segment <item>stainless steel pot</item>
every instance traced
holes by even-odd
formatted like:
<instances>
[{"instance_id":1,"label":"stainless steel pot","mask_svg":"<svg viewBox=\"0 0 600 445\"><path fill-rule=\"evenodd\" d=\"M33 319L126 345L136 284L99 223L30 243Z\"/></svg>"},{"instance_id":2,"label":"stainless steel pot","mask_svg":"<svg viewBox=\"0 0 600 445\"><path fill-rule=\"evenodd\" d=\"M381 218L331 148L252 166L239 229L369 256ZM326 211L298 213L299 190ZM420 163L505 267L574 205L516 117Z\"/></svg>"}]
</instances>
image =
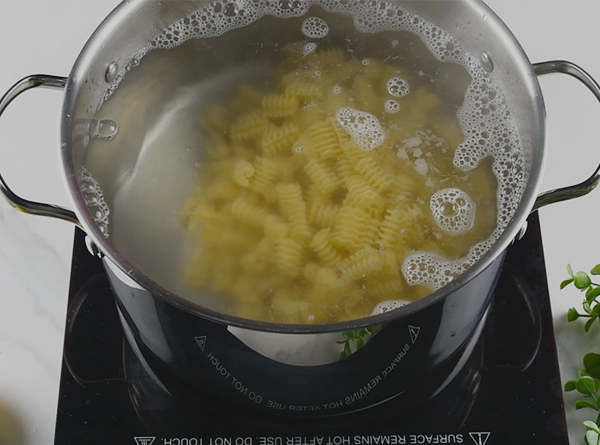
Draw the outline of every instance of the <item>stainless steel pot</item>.
<instances>
[{"instance_id":1,"label":"stainless steel pot","mask_svg":"<svg viewBox=\"0 0 600 445\"><path fill-rule=\"evenodd\" d=\"M600 179L599 171L580 184L537 195L545 153L544 104L536 76L552 73L568 74L581 80L600 101L600 86L577 65L562 61L531 64L515 39L491 10L478 0L444 1L400 1L394 2L451 33L470 53L493 65L493 75L503 87L531 166L528 181L519 207L498 241L475 265L457 279L422 300L389 312L354 321L316 325L285 325L242 319L199 306L160 286L138 268L104 236L102 225L98 224L80 183L84 155L92 130L98 127L97 112L107 90L123 67L162 29L208 3L200 1L160 1L138 0L123 2L102 24L86 44L68 78L39 75L26 77L13 86L0 101L0 114L20 93L39 86L66 90L61 123L61 158L65 178L75 211L25 200L15 195L0 176L0 189L12 205L25 212L67 220L85 229L90 252L102 257L114 290L125 330L140 355L194 386L207 389L251 406L258 406L285 413L312 412L335 414L362 409L405 393L423 374L431 377L430 395L443 384L447 374L470 349L478 337L507 246L519 235L530 212L548 204L584 195L594 188ZM339 361L339 341L348 343L348 333L369 337L374 330L381 331L361 350L353 348L349 357Z\"/></svg>"}]
</instances>

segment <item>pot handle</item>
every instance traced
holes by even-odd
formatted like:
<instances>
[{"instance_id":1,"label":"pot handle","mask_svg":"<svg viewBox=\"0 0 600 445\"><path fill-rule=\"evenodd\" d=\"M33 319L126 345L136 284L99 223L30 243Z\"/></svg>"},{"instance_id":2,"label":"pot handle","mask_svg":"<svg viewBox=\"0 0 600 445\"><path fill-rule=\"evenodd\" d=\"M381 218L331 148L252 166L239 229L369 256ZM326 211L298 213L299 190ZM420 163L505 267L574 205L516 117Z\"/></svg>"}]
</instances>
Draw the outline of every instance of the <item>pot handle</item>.
<instances>
[{"instance_id":1,"label":"pot handle","mask_svg":"<svg viewBox=\"0 0 600 445\"><path fill-rule=\"evenodd\" d=\"M584 181L578 184L547 191L538 196L533 207L532 212L546 205L579 197L585 195L594 189L600 181L600 166L598 166L592 175ZM558 73L570 75L583 83L593 94L600 102L600 86L588 73L578 66L568 61L549 61L547 62L537 63L533 64L533 69L537 76L554 73Z\"/></svg>"},{"instance_id":2,"label":"pot handle","mask_svg":"<svg viewBox=\"0 0 600 445\"><path fill-rule=\"evenodd\" d=\"M62 207L54 205L31 201L21 198L12 191L0 174L0 191L12 206L25 213L62 219L81 226L75 213L72 211ZM57 89L64 89L68 78L49 75L30 75L20 80L9 89L0 100L0 117L11 102L22 93L30 89L38 87Z\"/></svg>"}]
</instances>

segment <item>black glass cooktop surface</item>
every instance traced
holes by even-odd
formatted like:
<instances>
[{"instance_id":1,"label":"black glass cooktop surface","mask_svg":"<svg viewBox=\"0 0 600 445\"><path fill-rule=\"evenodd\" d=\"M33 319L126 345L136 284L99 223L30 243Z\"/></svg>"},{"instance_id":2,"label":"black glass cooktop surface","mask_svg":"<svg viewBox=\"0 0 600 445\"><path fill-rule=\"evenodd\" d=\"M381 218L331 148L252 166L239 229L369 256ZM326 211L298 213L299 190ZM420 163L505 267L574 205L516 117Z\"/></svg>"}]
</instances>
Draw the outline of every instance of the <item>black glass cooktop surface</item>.
<instances>
[{"instance_id":1,"label":"black glass cooktop surface","mask_svg":"<svg viewBox=\"0 0 600 445\"><path fill-rule=\"evenodd\" d=\"M433 398L425 402L393 400L359 412L339 416L302 418L279 415L259 410L241 409L175 382L164 382L165 376L158 377L152 363L138 357L125 337L112 293L100 261L87 252L82 231L76 231L55 440L55 444L140 445L393 445L397 444L546 445L567 445L568 441L538 218L536 213L529 218L529 227L524 238L510 247L479 342L458 363ZM188 396L171 396L173 385L180 385L177 392Z\"/></svg>"}]
</instances>

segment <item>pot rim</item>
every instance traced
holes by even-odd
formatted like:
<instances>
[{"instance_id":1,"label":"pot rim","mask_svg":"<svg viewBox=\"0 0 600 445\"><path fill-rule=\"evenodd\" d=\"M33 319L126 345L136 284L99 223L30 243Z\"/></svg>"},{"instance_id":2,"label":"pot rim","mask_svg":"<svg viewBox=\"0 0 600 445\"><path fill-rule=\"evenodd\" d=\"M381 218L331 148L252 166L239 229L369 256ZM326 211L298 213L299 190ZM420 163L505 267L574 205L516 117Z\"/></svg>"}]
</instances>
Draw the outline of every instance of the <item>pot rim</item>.
<instances>
[{"instance_id":1,"label":"pot rim","mask_svg":"<svg viewBox=\"0 0 600 445\"><path fill-rule=\"evenodd\" d=\"M85 77L85 69L94 63L94 57L101 48L105 37L111 34L118 24L126 20L140 4L154 0L125 0L110 13L92 34L79 55L68 77L61 115L60 148L60 159L69 195L80 222L86 233L103 254L105 261L110 261L135 282L156 297L188 313L219 323L257 331L302 334L312 334L347 331L386 323L412 314L439 302L484 271L500 255L505 251L521 229L533 208L540 184L546 155L545 111L541 89L532 65L515 36L494 12L481 0L462 0L482 17L486 17L486 28L492 28L500 35L504 44L510 49L523 80L523 88L529 95L537 100L535 123L539 129L538 145L540 162L531 168L527 187L516 211L500 236L488 251L470 268L448 284L426 296L405 306L379 314L353 320L329 323L309 324L289 324L259 321L222 313L196 304L162 287L129 263L101 232L89 213L79 188L76 171L71 154L73 122L70 117L75 106L76 93Z\"/></svg>"}]
</instances>

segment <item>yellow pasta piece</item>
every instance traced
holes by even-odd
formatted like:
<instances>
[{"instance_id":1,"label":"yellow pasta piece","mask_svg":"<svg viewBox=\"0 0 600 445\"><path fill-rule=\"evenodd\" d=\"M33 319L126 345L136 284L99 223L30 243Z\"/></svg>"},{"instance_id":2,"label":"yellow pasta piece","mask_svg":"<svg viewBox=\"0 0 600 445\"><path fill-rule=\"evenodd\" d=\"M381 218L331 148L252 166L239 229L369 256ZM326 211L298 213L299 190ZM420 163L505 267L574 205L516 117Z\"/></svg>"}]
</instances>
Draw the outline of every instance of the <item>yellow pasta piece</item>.
<instances>
[{"instance_id":1,"label":"yellow pasta piece","mask_svg":"<svg viewBox=\"0 0 600 445\"><path fill-rule=\"evenodd\" d=\"M332 241L337 245L352 251L358 250L374 244L377 237L380 223L365 212L357 207L347 206L343 206L340 210L337 223L332 234Z\"/></svg>"},{"instance_id":2,"label":"yellow pasta piece","mask_svg":"<svg viewBox=\"0 0 600 445\"><path fill-rule=\"evenodd\" d=\"M404 226L409 218L409 216L406 211L407 210L395 208L393 209L387 209L385 213L384 219L381 225L381 230L378 242L383 248L392 250L396 248L397 245L402 243L407 231Z\"/></svg>"},{"instance_id":3,"label":"yellow pasta piece","mask_svg":"<svg viewBox=\"0 0 600 445\"><path fill-rule=\"evenodd\" d=\"M299 129L294 123L285 123L280 127L273 127L268 129L263 135L261 143L261 148L264 155L271 158L277 154L283 153L290 154L293 145L299 136Z\"/></svg>"},{"instance_id":4,"label":"yellow pasta piece","mask_svg":"<svg viewBox=\"0 0 600 445\"><path fill-rule=\"evenodd\" d=\"M346 260L339 266L345 277L350 280L355 280L366 277L369 273L380 271L384 265L381 255L374 248L366 248L357 252Z\"/></svg>"},{"instance_id":5,"label":"yellow pasta piece","mask_svg":"<svg viewBox=\"0 0 600 445\"><path fill-rule=\"evenodd\" d=\"M336 171L344 183L347 183L347 180L351 178L352 176L356 175L356 171L353 162L346 156L341 156L336 161Z\"/></svg>"},{"instance_id":6,"label":"yellow pasta piece","mask_svg":"<svg viewBox=\"0 0 600 445\"><path fill-rule=\"evenodd\" d=\"M309 208L308 219L311 225L321 228L332 228L335 226L339 214L340 206L326 203L324 199L314 199Z\"/></svg>"},{"instance_id":7,"label":"yellow pasta piece","mask_svg":"<svg viewBox=\"0 0 600 445\"><path fill-rule=\"evenodd\" d=\"M390 209L387 210L383 221L381 225L381 230L378 243L386 249L391 249L397 251L402 247L411 247L422 238L421 228L424 227L425 221L424 216L420 208L416 206L410 206L410 207Z\"/></svg>"},{"instance_id":8,"label":"yellow pasta piece","mask_svg":"<svg viewBox=\"0 0 600 445\"><path fill-rule=\"evenodd\" d=\"M277 198L274 187L277 174L277 164L268 158L258 157L254 163L255 170L253 176L249 179L250 183L250 188L254 191L260 194L269 202L276 202Z\"/></svg>"},{"instance_id":9,"label":"yellow pasta piece","mask_svg":"<svg viewBox=\"0 0 600 445\"><path fill-rule=\"evenodd\" d=\"M314 152L324 159L329 159L341 156L343 153L338 137L331 120L327 119L327 120L314 124L303 133L303 141L305 137L306 142Z\"/></svg>"},{"instance_id":10,"label":"yellow pasta piece","mask_svg":"<svg viewBox=\"0 0 600 445\"><path fill-rule=\"evenodd\" d=\"M291 277L297 277L301 272L306 250L302 242L291 238L283 238L276 241L273 253L273 263L284 273Z\"/></svg>"},{"instance_id":11,"label":"yellow pasta piece","mask_svg":"<svg viewBox=\"0 0 600 445\"><path fill-rule=\"evenodd\" d=\"M297 161L298 161L295 157L287 155L289 156L280 156L273 159L277 167L277 171L276 182L287 183L296 182L302 176L301 169L301 165L298 165Z\"/></svg>"},{"instance_id":12,"label":"yellow pasta piece","mask_svg":"<svg viewBox=\"0 0 600 445\"><path fill-rule=\"evenodd\" d=\"M285 95L304 99L308 99L321 98L323 94L323 86L317 83L312 83L308 81L301 80L290 84L286 87L285 91Z\"/></svg>"},{"instance_id":13,"label":"yellow pasta piece","mask_svg":"<svg viewBox=\"0 0 600 445\"><path fill-rule=\"evenodd\" d=\"M325 194L334 192L340 186L340 181L330 167L323 161L317 158L313 158L309 160L304 169L310 178L319 188Z\"/></svg>"},{"instance_id":14,"label":"yellow pasta piece","mask_svg":"<svg viewBox=\"0 0 600 445\"><path fill-rule=\"evenodd\" d=\"M227 173L223 173L224 179L220 179L206 183L203 192L205 195L206 199L214 201L220 200L223 201L232 199L238 196L240 189L235 183L228 178L229 174Z\"/></svg>"},{"instance_id":15,"label":"yellow pasta piece","mask_svg":"<svg viewBox=\"0 0 600 445\"><path fill-rule=\"evenodd\" d=\"M240 117L232 124L230 133L231 139L235 142L243 142L257 140L261 137L268 127L269 123L267 116L262 110L258 110L245 114Z\"/></svg>"},{"instance_id":16,"label":"yellow pasta piece","mask_svg":"<svg viewBox=\"0 0 600 445\"><path fill-rule=\"evenodd\" d=\"M385 201L383 197L375 191L361 175L355 173L355 175L347 179L346 183L348 190L348 198L360 209L371 213L376 214L385 210Z\"/></svg>"},{"instance_id":17,"label":"yellow pasta piece","mask_svg":"<svg viewBox=\"0 0 600 445\"><path fill-rule=\"evenodd\" d=\"M230 209L231 213L237 217L241 221L250 223L257 227L263 227L265 221L269 215L269 212L263 208L253 204L242 197L237 197L232 203Z\"/></svg>"},{"instance_id":18,"label":"yellow pasta piece","mask_svg":"<svg viewBox=\"0 0 600 445\"><path fill-rule=\"evenodd\" d=\"M378 192L382 193L390 187L392 182L391 175L386 172L382 164L379 163L376 157L373 155L371 156L365 156L356 163L355 170L365 178L370 186Z\"/></svg>"},{"instance_id":19,"label":"yellow pasta piece","mask_svg":"<svg viewBox=\"0 0 600 445\"><path fill-rule=\"evenodd\" d=\"M369 155L369 151L364 150L357 146L353 140L349 140L342 143L341 146L342 149L347 158L351 161L353 165L356 165L360 160Z\"/></svg>"},{"instance_id":20,"label":"yellow pasta piece","mask_svg":"<svg viewBox=\"0 0 600 445\"><path fill-rule=\"evenodd\" d=\"M317 255L324 265L334 267L342 261L342 254L337 250L331 241L330 230L331 229L327 228L321 230L314 236L309 245Z\"/></svg>"},{"instance_id":21,"label":"yellow pasta piece","mask_svg":"<svg viewBox=\"0 0 600 445\"><path fill-rule=\"evenodd\" d=\"M276 184L276 190L280 207L282 214L289 220L289 231L290 237L300 240L304 240L309 238L311 234L307 221L306 206L302 196L302 190L299 184L291 183L293 184Z\"/></svg>"},{"instance_id":22,"label":"yellow pasta piece","mask_svg":"<svg viewBox=\"0 0 600 445\"><path fill-rule=\"evenodd\" d=\"M233 177L236 183L244 187L249 187L250 183L249 179L254 175L255 170L253 165L249 161L241 160L236 162L233 173Z\"/></svg>"},{"instance_id":23,"label":"yellow pasta piece","mask_svg":"<svg viewBox=\"0 0 600 445\"><path fill-rule=\"evenodd\" d=\"M314 124L321 122L328 117L327 113L316 103L310 103L301 108L298 112L293 118L293 123L298 127L300 131L304 131Z\"/></svg>"},{"instance_id":24,"label":"yellow pasta piece","mask_svg":"<svg viewBox=\"0 0 600 445\"><path fill-rule=\"evenodd\" d=\"M300 103L297 97L286 95L268 95L263 97L262 101L262 105L265 115L271 117L288 117L293 115L298 111Z\"/></svg>"}]
</instances>

